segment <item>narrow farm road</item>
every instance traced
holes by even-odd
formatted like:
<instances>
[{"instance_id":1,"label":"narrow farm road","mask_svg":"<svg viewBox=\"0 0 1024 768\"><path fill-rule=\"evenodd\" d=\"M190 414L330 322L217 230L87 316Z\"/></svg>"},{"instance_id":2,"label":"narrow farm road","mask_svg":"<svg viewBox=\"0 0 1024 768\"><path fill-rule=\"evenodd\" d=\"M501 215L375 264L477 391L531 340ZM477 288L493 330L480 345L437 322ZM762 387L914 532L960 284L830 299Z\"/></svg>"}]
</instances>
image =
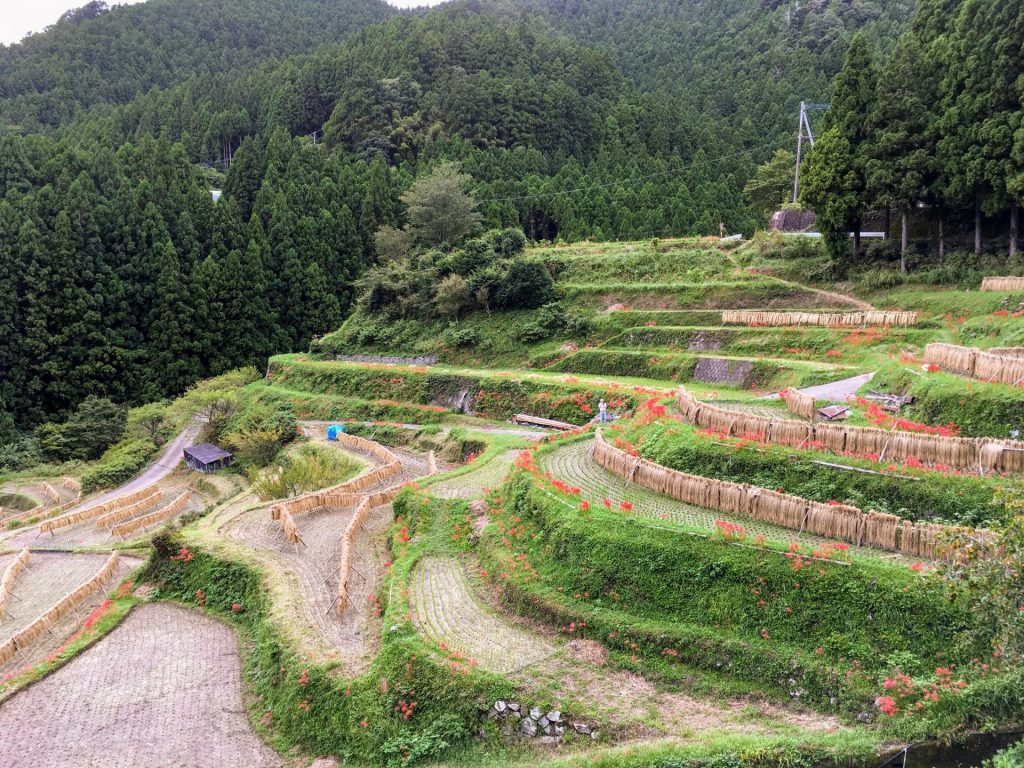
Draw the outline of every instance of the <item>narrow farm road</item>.
<instances>
[{"instance_id":1,"label":"narrow farm road","mask_svg":"<svg viewBox=\"0 0 1024 768\"><path fill-rule=\"evenodd\" d=\"M804 388L797 390L803 394L812 395L817 400L823 400L843 402L854 396L857 390L873 378L875 372L871 372L829 383ZM780 397L779 393L774 393L762 399L776 399Z\"/></svg>"},{"instance_id":2,"label":"narrow farm road","mask_svg":"<svg viewBox=\"0 0 1024 768\"><path fill-rule=\"evenodd\" d=\"M104 493L73 509L72 511L87 509L115 498L146 487L162 479L171 473L183 459L183 449L193 442L199 433L200 424L192 423L166 445L160 457L139 475L122 486Z\"/></svg>"}]
</instances>

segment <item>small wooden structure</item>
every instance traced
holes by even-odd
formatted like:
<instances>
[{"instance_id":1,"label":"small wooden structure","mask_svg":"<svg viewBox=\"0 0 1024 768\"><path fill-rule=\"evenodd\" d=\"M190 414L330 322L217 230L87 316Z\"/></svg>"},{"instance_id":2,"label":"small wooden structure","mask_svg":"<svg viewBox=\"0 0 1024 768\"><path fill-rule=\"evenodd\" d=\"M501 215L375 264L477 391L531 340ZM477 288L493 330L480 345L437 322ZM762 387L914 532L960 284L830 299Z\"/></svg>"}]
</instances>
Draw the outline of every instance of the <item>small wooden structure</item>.
<instances>
[{"instance_id":1,"label":"small wooden structure","mask_svg":"<svg viewBox=\"0 0 1024 768\"><path fill-rule=\"evenodd\" d=\"M520 413L512 416L512 422L521 425L534 426L544 428L562 430L566 431L576 429L576 425L549 419L529 415Z\"/></svg>"},{"instance_id":2,"label":"small wooden structure","mask_svg":"<svg viewBox=\"0 0 1024 768\"><path fill-rule=\"evenodd\" d=\"M851 410L850 406L840 405L833 405L819 408L817 412L822 419L828 421L835 421L844 420L849 417Z\"/></svg>"},{"instance_id":3,"label":"small wooden structure","mask_svg":"<svg viewBox=\"0 0 1024 768\"><path fill-rule=\"evenodd\" d=\"M184 448L184 458L186 465L192 469L205 473L211 473L230 466L233 457L231 453L209 443L204 443Z\"/></svg>"}]
</instances>

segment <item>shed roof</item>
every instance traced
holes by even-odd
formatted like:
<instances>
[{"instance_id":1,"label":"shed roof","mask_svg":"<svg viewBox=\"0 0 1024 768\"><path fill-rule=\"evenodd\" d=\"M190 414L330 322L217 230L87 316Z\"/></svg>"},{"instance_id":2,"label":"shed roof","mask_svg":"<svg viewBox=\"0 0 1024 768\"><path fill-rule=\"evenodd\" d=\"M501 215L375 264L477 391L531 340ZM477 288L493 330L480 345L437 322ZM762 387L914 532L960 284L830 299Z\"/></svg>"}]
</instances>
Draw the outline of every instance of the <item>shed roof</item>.
<instances>
[{"instance_id":1,"label":"shed roof","mask_svg":"<svg viewBox=\"0 0 1024 768\"><path fill-rule=\"evenodd\" d=\"M205 443L184 448L184 453L200 463L207 464L227 458L231 458L232 454L210 443Z\"/></svg>"}]
</instances>

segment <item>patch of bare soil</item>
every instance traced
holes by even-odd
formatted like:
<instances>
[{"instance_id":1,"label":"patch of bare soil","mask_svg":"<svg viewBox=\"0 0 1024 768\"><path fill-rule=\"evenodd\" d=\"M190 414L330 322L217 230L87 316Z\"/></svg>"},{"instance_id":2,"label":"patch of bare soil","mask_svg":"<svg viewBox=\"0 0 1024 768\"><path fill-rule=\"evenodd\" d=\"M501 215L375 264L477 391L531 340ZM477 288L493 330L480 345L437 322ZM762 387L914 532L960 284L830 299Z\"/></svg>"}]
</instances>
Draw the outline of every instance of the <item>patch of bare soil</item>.
<instances>
[{"instance_id":1,"label":"patch of bare soil","mask_svg":"<svg viewBox=\"0 0 1024 768\"><path fill-rule=\"evenodd\" d=\"M600 658L591 645L592 641L575 640L565 654L554 657L527 670L526 688L552 689L560 700L582 709L571 714L592 718L602 723L604 733L614 741L625 742L665 737L686 740L707 731L755 733L770 735L800 731L835 732L842 727L836 718L811 711L787 707L752 696L727 698L695 695L684 691L668 690L637 674L622 670L609 671L591 659Z\"/></svg>"}]
</instances>

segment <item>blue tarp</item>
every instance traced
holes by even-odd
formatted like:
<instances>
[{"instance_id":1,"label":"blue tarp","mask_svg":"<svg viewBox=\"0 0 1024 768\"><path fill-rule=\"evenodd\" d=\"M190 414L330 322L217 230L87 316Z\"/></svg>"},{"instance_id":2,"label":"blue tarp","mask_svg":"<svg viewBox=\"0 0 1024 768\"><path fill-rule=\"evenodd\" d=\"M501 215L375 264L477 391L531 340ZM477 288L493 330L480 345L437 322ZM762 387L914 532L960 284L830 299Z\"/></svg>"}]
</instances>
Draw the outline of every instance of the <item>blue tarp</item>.
<instances>
[{"instance_id":1,"label":"blue tarp","mask_svg":"<svg viewBox=\"0 0 1024 768\"><path fill-rule=\"evenodd\" d=\"M338 435L345 432L344 426L340 425L330 425L327 430L327 439L330 441L334 441L338 440Z\"/></svg>"}]
</instances>

